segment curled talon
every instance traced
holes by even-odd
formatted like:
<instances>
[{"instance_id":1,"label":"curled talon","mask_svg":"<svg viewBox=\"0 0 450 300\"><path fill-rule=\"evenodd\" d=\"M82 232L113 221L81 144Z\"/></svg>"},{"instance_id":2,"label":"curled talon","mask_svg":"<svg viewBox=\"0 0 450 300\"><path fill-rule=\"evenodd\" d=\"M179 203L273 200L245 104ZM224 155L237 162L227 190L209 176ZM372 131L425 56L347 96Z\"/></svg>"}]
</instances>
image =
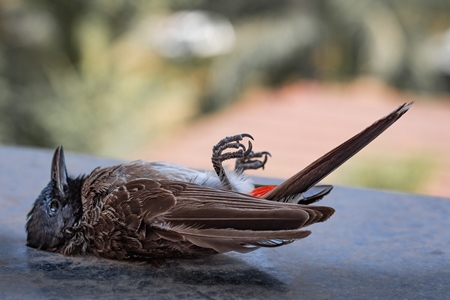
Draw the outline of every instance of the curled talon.
<instances>
[{"instance_id":1,"label":"curled talon","mask_svg":"<svg viewBox=\"0 0 450 300\"><path fill-rule=\"evenodd\" d=\"M242 149L236 152L236 154L240 156L233 157L236 158L241 157L247 155L251 152L252 148L252 144L249 140L248 150L247 147L243 144L239 142L243 140L243 138L247 137L251 139L253 139L253 137L249 134L244 133L244 134L237 135L233 136L228 136L223 139L216 144L213 148L213 156L220 158L222 156L222 152L227 149L232 148L237 149L241 148Z\"/></svg>"},{"instance_id":2,"label":"curled talon","mask_svg":"<svg viewBox=\"0 0 450 300\"><path fill-rule=\"evenodd\" d=\"M213 149L213 159L217 159L221 161L227 160L231 158L240 158L244 156L247 151L245 145L237 142L236 143L232 143L221 145ZM229 149L229 148L240 149L234 152L223 153L224 150Z\"/></svg>"},{"instance_id":3,"label":"curled talon","mask_svg":"<svg viewBox=\"0 0 450 300\"><path fill-rule=\"evenodd\" d=\"M269 155L271 158L271 154L269 152L265 151L262 153L264 156L264 161L263 159L261 168L264 170L266 162L267 162Z\"/></svg>"},{"instance_id":4,"label":"curled talon","mask_svg":"<svg viewBox=\"0 0 450 300\"><path fill-rule=\"evenodd\" d=\"M245 145L237 142L232 144L228 144L222 145L220 146L215 149L216 151L221 152L229 148L234 148L239 149L237 148L242 148L242 151L245 152L246 150L246 149Z\"/></svg>"},{"instance_id":5,"label":"curled talon","mask_svg":"<svg viewBox=\"0 0 450 300\"><path fill-rule=\"evenodd\" d=\"M244 151L243 155L244 157L248 156L253 152L252 150L253 146L250 140L248 143L248 148L246 151L244 147Z\"/></svg>"},{"instance_id":6,"label":"curled talon","mask_svg":"<svg viewBox=\"0 0 450 300\"><path fill-rule=\"evenodd\" d=\"M266 151L260 152L264 155L269 156L271 157L271 156L270 152Z\"/></svg>"},{"instance_id":7,"label":"curled talon","mask_svg":"<svg viewBox=\"0 0 450 300\"><path fill-rule=\"evenodd\" d=\"M267 164L268 157L272 155L270 153L266 151L254 153L252 150L251 152L247 153L242 157L236 160L235 168L235 172L242 173L246 170L251 169L257 169L261 168L264 169L266 162ZM263 158L262 160L254 159L256 158Z\"/></svg>"},{"instance_id":8,"label":"curled talon","mask_svg":"<svg viewBox=\"0 0 450 300\"><path fill-rule=\"evenodd\" d=\"M250 134L244 133L245 134L241 134L242 139L245 137L252 139L250 140L254 140L254 139Z\"/></svg>"}]
</instances>

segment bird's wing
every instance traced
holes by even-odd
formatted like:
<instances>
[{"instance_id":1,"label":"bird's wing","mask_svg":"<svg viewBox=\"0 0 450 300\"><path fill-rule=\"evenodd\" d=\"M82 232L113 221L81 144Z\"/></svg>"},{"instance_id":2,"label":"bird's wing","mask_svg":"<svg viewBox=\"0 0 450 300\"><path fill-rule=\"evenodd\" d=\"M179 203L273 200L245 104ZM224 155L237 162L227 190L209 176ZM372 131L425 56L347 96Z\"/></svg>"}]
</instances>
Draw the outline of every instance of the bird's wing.
<instances>
[{"instance_id":1,"label":"bird's wing","mask_svg":"<svg viewBox=\"0 0 450 300\"><path fill-rule=\"evenodd\" d=\"M107 211L114 211L114 217L120 219L121 224L136 235L140 243L153 241L164 240L176 243L187 241L200 247L212 249L218 252L234 251L247 252L260 247L272 247L286 244L309 235L309 231L299 230L303 227L326 220L335 212L332 208L321 206L308 206L268 201L232 191L221 190L175 181L157 181L146 179L137 179L122 186L108 196L105 202L104 218L109 219L112 214Z\"/></svg>"}]
</instances>

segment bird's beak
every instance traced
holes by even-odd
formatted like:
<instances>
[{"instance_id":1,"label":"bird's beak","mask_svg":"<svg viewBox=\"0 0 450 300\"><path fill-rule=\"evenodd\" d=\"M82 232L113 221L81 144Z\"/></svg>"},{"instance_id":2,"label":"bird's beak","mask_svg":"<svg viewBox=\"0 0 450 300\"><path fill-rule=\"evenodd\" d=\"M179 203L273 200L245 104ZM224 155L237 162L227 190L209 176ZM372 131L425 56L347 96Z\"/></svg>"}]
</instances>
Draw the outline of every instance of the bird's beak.
<instances>
[{"instance_id":1,"label":"bird's beak","mask_svg":"<svg viewBox=\"0 0 450 300\"><path fill-rule=\"evenodd\" d=\"M55 182L58 189L61 193L63 196L64 194L64 188L67 184L67 173L64 155L63 147L59 146L56 150L53 157L52 163L51 176L51 180Z\"/></svg>"}]
</instances>

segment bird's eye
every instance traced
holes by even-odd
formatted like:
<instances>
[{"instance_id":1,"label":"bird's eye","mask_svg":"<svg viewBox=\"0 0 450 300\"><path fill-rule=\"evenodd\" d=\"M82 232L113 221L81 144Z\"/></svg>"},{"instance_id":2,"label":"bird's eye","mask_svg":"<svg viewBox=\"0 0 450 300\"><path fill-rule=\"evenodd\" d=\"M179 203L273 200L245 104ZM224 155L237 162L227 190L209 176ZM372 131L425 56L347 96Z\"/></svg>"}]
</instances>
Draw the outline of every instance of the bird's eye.
<instances>
[{"instance_id":1,"label":"bird's eye","mask_svg":"<svg viewBox=\"0 0 450 300\"><path fill-rule=\"evenodd\" d=\"M59 208L59 202L55 200L52 200L49 205L50 214L51 213L55 213Z\"/></svg>"}]
</instances>

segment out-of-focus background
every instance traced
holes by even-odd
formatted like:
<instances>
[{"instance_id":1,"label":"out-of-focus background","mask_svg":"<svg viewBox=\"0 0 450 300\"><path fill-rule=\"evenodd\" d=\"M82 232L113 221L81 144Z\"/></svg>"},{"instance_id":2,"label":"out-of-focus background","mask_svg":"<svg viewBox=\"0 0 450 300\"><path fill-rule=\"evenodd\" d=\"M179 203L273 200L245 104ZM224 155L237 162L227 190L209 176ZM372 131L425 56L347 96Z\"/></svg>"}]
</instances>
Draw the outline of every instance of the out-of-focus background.
<instances>
[{"instance_id":1,"label":"out-of-focus background","mask_svg":"<svg viewBox=\"0 0 450 300\"><path fill-rule=\"evenodd\" d=\"M404 102L415 101L411 111L372 144L325 180L329 183L404 191L450 197L450 2L446 0L337 0L321 1L279 0L216 1L210 0L176 1L77 0L73 1L28 0L2 0L0 4L0 144L52 148L61 144L69 151L127 159L166 160L198 168L210 169L211 146L227 135L247 132L255 137L254 150L267 150L273 154L264 171L254 171L252 175L286 178Z\"/></svg>"}]
</instances>

